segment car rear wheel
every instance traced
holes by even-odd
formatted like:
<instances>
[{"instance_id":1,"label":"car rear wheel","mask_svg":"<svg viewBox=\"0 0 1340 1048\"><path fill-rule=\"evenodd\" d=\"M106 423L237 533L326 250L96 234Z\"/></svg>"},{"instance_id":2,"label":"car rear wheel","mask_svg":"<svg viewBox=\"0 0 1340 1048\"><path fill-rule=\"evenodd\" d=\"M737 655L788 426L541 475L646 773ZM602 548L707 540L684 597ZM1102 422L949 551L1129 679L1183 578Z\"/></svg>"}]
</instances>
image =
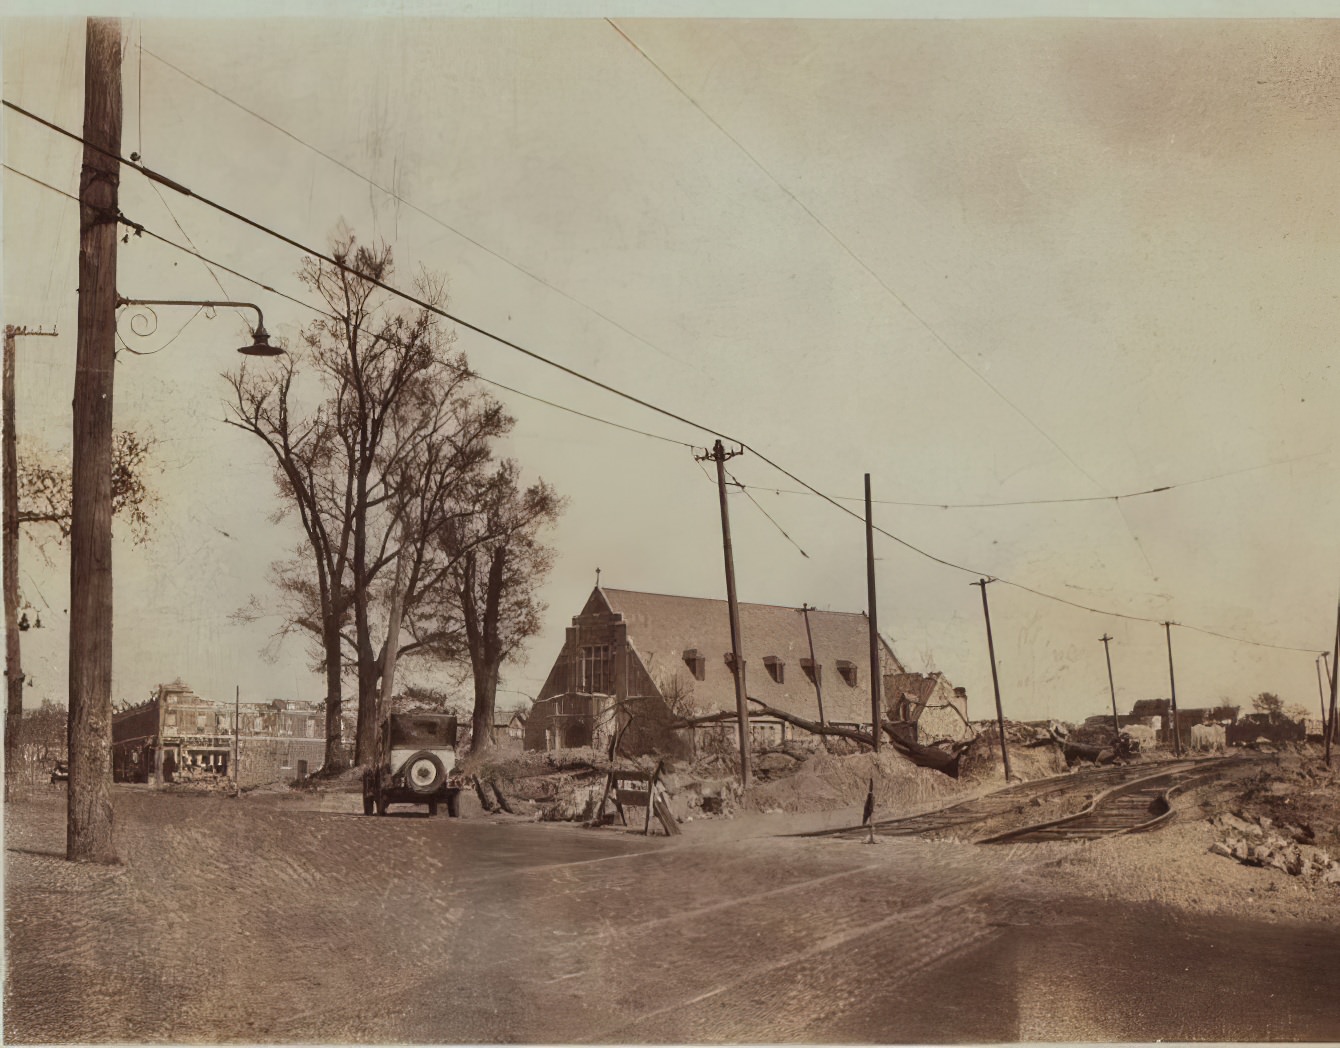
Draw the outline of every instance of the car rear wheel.
<instances>
[{"instance_id":1,"label":"car rear wheel","mask_svg":"<svg viewBox=\"0 0 1340 1048\"><path fill-rule=\"evenodd\" d=\"M445 769L440 759L431 752L424 750L413 755L404 763L404 774L406 782L414 792L422 795L435 794L446 778Z\"/></svg>"},{"instance_id":2,"label":"car rear wheel","mask_svg":"<svg viewBox=\"0 0 1340 1048\"><path fill-rule=\"evenodd\" d=\"M447 808L448 816L452 818L459 818L459 790L452 789L447 792Z\"/></svg>"}]
</instances>

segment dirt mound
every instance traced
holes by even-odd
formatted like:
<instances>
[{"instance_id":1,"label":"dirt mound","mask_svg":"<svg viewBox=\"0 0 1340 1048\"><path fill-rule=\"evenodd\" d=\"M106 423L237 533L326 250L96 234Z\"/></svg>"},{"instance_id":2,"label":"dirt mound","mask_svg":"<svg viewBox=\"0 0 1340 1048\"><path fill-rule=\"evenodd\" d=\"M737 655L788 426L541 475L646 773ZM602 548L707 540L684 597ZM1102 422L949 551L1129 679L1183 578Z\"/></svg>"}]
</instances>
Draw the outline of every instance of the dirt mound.
<instances>
[{"instance_id":1,"label":"dirt mound","mask_svg":"<svg viewBox=\"0 0 1340 1048\"><path fill-rule=\"evenodd\" d=\"M742 808L757 811L813 812L861 806L874 779L877 817L884 817L938 800L952 798L964 791L959 783L940 772L917 767L904 757L891 750L884 750L877 756L870 752L836 756L820 750L798 765L794 773L752 786L742 798Z\"/></svg>"}]
</instances>

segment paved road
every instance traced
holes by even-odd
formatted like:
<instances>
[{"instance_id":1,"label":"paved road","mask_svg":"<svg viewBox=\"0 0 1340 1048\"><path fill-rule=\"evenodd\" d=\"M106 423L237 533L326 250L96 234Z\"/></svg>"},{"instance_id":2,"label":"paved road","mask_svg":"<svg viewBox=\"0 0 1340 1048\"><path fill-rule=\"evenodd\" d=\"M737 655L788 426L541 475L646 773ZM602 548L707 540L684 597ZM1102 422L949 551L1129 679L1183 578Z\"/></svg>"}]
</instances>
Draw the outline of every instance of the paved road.
<instances>
[{"instance_id":1,"label":"paved road","mask_svg":"<svg viewBox=\"0 0 1340 1048\"><path fill-rule=\"evenodd\" d=\"M563 826L301 812L260 802L117 791L118 837L126 865L114 869L71 867L61 861L63 797L24 806L8 823L8 975L5 1016L8 1041L699 1042L703 1041L910 1042L1047 1040L1340 1039L1340 1015L1328 981L1340 967L1340 930L1177 918L1159 909L1046 898L1028 847L985 848L905 839L863 843L793 838L700 843L690 836L669 841Z\"/></svg>"}]
</instances>

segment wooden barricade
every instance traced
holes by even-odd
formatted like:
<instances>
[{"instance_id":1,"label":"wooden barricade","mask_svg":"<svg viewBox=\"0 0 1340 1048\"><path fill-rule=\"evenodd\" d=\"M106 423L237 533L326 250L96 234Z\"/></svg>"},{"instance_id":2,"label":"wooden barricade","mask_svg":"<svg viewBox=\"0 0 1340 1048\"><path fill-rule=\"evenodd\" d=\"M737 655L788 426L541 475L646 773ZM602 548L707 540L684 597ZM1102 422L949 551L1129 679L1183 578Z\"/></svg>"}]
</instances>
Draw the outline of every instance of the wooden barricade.
<instances>
[{"instance_id":1,"label":"wooden barricade","mask_svg":"<svg viewBox=\"0 0 1340 1048\"><path fill-rule=\"evenodd\" d=\"M661 767L660 762L651 772L638 769L612 770L608 773L605 789L595 819L595 826L603 825L607 803L612 798L619 817L625 826L629 825L625 807L640 807L645 809L644 835L649 835L652 816L655 815L668 836L678 835L680 830L665 798L664 789L659 782Z\"/></svg>"}]
</instances>

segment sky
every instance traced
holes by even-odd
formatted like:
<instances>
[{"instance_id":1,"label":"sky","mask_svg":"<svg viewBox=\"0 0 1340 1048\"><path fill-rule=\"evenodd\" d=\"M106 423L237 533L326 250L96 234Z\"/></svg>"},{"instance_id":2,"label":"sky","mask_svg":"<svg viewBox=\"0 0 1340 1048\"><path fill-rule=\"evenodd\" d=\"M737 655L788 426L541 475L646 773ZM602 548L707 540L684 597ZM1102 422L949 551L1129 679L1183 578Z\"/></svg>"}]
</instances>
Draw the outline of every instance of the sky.
<instances>
[{"instance_id":1,"label":"sky","mask_svg":"<svg viewBox=\"0 0 1340 1048\"><path fill-rule=\"evenodd\" d=\"M1179 706L1242 704L1263 690L1317 713L1316 653L1333 644L1340 577L1336 490L1340 229L1332 189L1340 180L1340 23L1328 20L1020 18L713 19L629 17L629 8L569 5L575 17L164 18L150 5L124 21L124 148L170 178L319 250L340 227L393 245L402 287L422 268L446 276L451 310L466 320L702 426L689 426L580 382L462 328L456 344L486 378L664 440L605 425L511 393L497 393L518 420L504 450L567 496L542 632L505 672L500 706L535 695L596 578L618 588L722 598L725 592L716 484L693 455L719 433L752 449L727 464L746 490L729 496L740 599L859 612L866 607L862 477L871 474L875 523L907 544L876 535L879 627L911 670L937 669L968 690L971 717L995 712L978 577L987 576L1004 713L1012 718L1073 720L1111 708L1101 636L1109 633L1118 706L1169 694L1165 620L1171 620ZM277 617L235 621L250 600L274 607L266 570L294 546L258 442L223 424L224 380L247 329L237 312L162 308L148 338L125 315L117 370L116 425L154 433L157 519L151 542L116 538L114 698L134 700L178 676L212 699L321 698L324 687L302 642L273 643ZM59 327L60 337L18 340L19 444L68 455L75 335L78 216L72 201L4 172L4 323ZM301 252L126 172L120 208L146 227L299 299ZM72 16L4 22L3 97L76 132L82 121L83 21ZM311 312L146 237L120 247L118 285L126 298L228 298L258 302L272 334L295 343ZM23 633L29 704L65 700L69 559L56 544L23 544L23 597L44 628ZM5 164L77 193L79 147L6 110ZM405 661L410 681L448 686L445 671ZM1185 4L1182 14L1244 14L1247 5Z\"/></svg>"}]
</instances>

